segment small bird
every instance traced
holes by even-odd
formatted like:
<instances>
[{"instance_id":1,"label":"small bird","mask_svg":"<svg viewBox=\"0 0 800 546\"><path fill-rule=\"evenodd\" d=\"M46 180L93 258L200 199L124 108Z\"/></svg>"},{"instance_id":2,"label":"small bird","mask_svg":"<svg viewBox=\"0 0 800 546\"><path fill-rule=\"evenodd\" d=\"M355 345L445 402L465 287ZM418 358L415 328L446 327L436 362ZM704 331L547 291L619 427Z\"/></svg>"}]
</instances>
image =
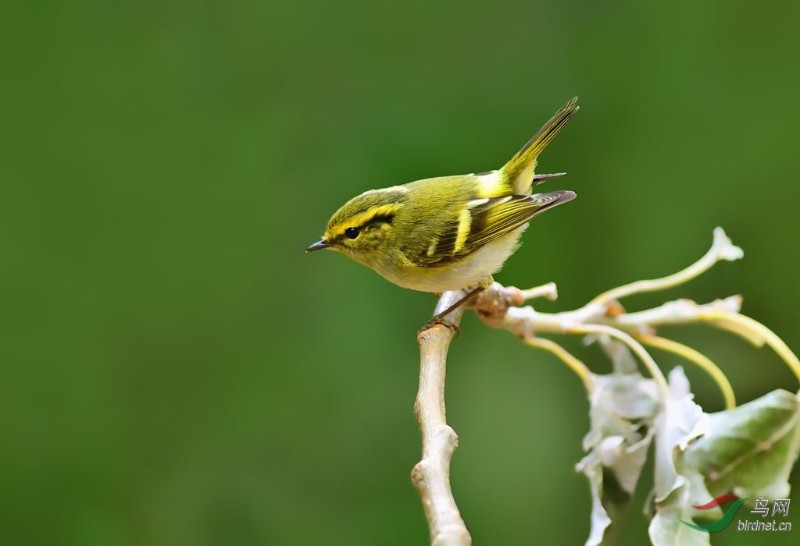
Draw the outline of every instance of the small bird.
<instances>
[{"instance_id":1,"label":"small bird","mask_svg":"<svg viewBox=\"0 0 800 546\"><path fill-rule=\"evenodd\" d=\"M348 201L331 217L321 239L308 247L306 252L328 249L337 251L372 269L389 281L406 288L433 293L465 289L468 294L431 320L426 326L439 321L450 312L492 284L493 276L519 246L519 240L532 218L545 211L575 198L576 194L570 190L532 194L532 188L543 181L561 176L567 173L534 174L538 156L579 109L576 96L554 114L524 146L500 169L482 173L431 178L396 186L368 191Z\"/></svg>"}]
</instances>

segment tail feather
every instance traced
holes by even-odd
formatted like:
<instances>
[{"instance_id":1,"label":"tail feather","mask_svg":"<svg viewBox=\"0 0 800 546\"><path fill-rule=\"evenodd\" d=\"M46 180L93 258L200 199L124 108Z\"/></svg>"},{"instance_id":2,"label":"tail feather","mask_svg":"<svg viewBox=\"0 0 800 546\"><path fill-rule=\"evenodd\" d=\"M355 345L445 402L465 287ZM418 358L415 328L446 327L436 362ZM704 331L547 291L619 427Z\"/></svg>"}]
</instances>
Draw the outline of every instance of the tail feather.
<instances>
[{"instance_id":1,"label":"tail feather","mask_svg":"<svg viewBox=\"0 0 800 546\"><path fill-rule=\"evenodd\" d=\"M548 120L526 144L506 164L501 171L514 187L516 193L521 194L529 192L534 180L533 176L537 157L554 138L579 109L577 102L578 98L574 97Z\"/></svg>"},{"instance_id":2,"label":"tail feather","mask_svg":"<svg viewBox=\"0 0 800 546\"><path fill-rule=\"evenodd\" d=\"M557 173L535 174L533 176L532 186L536 186L548 180L564 176L568 173L564 172L559 172Z\"/></svg>"}]
</instances>

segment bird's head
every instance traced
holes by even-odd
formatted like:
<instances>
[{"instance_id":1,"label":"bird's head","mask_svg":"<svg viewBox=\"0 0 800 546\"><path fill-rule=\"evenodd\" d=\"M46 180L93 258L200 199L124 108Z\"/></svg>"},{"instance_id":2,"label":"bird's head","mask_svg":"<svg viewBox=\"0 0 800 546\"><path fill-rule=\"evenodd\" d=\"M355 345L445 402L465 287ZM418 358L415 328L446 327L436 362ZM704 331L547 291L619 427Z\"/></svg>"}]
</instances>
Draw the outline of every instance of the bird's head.
<instances>
[{"instance_id":1,"label":"bird's head","mask_svg":"<svg viewBox=\"0 0 800 546\"><path fill-rule=\"evenodd\" d=\"M403 187L394 187L380 190L370 190L350 200L334 213L328 223L322 239L309 246L305 251L310 252L323 249L330 249L343 253L360 262L370 265L377 251L382 247L392 230L396 215L404 205L407 189Z\"/></svg>"}]
</instances>

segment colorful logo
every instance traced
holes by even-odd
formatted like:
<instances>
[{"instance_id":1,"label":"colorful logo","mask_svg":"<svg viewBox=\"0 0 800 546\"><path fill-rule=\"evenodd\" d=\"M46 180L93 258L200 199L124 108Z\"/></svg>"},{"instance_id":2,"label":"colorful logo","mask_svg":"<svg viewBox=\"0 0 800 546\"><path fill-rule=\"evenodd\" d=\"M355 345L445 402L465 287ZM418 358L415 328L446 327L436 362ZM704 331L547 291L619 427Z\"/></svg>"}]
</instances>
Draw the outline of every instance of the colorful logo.
<instances>
[{"instance_id":1,"label":"colorful logo","mask_svg":"<svg viewBox=\"0 0 800 546\"><path fill-rule=\"evenodd\" d=\"M729 525L739 509L747 500L732 494L725 494L717 497L705 504L692 506L698 510L708 510L716 508L729 501L734 501L725 512L721 518L713 522L704 525L700 525L690 521L680 520L685 524L697 530L712 533L721 531Z\"/></svg>"}]
</instances>

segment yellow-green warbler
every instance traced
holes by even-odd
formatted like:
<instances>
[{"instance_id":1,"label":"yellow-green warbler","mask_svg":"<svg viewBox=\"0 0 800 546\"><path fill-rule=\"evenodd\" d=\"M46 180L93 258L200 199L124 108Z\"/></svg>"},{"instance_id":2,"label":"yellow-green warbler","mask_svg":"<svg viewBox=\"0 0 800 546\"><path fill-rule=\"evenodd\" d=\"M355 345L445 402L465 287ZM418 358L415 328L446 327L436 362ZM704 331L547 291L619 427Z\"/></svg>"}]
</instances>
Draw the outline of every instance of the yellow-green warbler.
<instances>
[{"instance_id":1,"label":"yellow-green warbler","mask_svg":"<svg viewBox=\"0 0 800 546\"><path fill-rule=\"evenodd\" d=\"M501 169L482 173L424 179L397 186L368 191L348 201L330 219L322 239L308 247L307 252L325 249L338 251L371 268L388 280L402 287L434 293L469 288L467 295L435 318L436 321L493 283L492 275L501 269L505 261L517 249L519 239L531 219L540 213L577 197L573 191L557 191L530 195L537 183L566 173L535 175L537 157L579 109L576 97L559 110Z\"/></svg>"}]
</instances>

